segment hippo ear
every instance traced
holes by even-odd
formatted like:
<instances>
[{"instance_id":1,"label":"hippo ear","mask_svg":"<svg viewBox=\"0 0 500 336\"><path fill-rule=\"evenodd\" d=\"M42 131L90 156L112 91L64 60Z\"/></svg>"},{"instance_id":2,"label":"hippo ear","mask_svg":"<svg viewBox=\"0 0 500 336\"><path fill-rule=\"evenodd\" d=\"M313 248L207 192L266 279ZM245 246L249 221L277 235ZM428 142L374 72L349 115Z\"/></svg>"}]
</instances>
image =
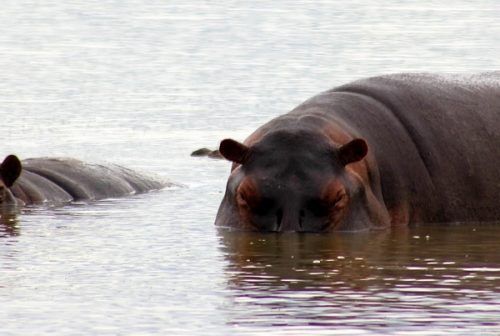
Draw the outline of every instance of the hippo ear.
<instances>
[{"instance_id":1,"label":"hippo ear","mask_svg":"<svg viewBox=\"0 0 500 336\"><path fill-rule=\"evenodd\" d=\"M0 171L1 177L5 185L10 188L21 174L22 166L20 160L14 155L10 155L5 158L3 162L0 166Z\"/></svg>"},{"instance_id":2,"label":"hippo ear","mask_svg":"<svg viewBox=\"0 0 500 336\"><path fill-rule=\"evenodd\" d=\"M242 164L246 161L249 152L249 148L245 145L234 140L230 139L225 139L221 141L219 149L220 154L226 159L235 163Z\"/></svg>"},{"instance_id":3,"label":"hippo ear","mask_svg":"<svg viewBox=\"0 0 500 336\"><path fill-rule=\"evenodd\" d=\"M338 149L338 158L340 163L344 166L348 164L362 160L366 156L368 151L368 147L366 141L358 138L353 140L346 144L342 146Z\"/></svg>"}]
</instances>

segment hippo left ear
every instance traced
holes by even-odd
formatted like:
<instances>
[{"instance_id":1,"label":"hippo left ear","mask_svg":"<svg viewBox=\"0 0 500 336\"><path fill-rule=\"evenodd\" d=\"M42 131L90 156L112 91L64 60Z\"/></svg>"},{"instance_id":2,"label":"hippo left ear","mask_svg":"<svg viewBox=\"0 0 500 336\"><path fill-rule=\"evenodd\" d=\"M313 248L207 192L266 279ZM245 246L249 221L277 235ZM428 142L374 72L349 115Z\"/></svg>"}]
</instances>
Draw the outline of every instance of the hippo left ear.
<instances>
[{"instance_id":1,"label":"hippo left ear","mask_svg":"<svg viewBox=\"0 0 500 336\"><path fill-rule=\"evenodd\" d=\"M14 155L8 155L4 160L0 166L0 171L1 177L5 185L10 188L21 174L22 166L20 160Z\"/></svg>"},{"instance_id":2,"label":"hippo left ear","mask_svg":"<svg viewBox=\"0 0 500 336\"><path fill-rule=\"evenodd\" d=\"M249 152L249 148L245 145L234 140L230 139L225 139L221 141L219 149L220 154L226 159L235 163L242 164L246 161Z\"/></svg>"},{"instance_id":3,"label":"hippo left ear","mask_svg":"<svg viewBox=\"0 0 500 336\"><path fill-rule=\"evenodd\" d=\"M365 140L359 138L353 140L346 144L345 144L338 149L338 158L340 163L344 166L348 164L362 160L366 156L368 152L368 146Z\"/></svg>"}]
</instances>

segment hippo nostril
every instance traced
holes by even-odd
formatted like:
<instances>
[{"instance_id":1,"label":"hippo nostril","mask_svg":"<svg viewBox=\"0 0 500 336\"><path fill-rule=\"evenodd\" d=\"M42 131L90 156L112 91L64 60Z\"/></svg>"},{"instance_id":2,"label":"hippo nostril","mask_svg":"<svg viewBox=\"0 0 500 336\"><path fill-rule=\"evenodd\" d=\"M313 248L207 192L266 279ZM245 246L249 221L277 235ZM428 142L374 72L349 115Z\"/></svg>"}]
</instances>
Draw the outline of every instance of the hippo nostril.
<instances>
[{"instance_id":1,"label":"hippo nostril","mask_svg":"<svg viewBox=\"0 0 500 336\"><path fill-rule=\"evenodd\" d=\"M279 209L276 214L276 220L277 228L280 229L282 223L283 215L283 210L281 209Z\"/></svg>"}]
</instances>

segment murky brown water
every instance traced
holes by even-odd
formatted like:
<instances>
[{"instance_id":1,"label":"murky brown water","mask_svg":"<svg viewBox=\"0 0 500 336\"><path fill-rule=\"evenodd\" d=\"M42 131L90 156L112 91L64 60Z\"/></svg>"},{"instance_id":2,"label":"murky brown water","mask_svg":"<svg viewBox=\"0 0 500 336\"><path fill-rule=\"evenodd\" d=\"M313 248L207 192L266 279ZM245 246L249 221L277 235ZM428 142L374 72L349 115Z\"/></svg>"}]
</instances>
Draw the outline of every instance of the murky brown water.
<instances>
[{"instance_id":1,"label":"murky brown water","mask_svg":"<svg viewBox=\"0 0 500 336\"><path fill-rule=\"evenodd\" d=\"M241 140L265 121L287 111L314 94L354 79L382 73L408 71L473 72L500 68L500 5L492 0L439 2L428 0L412 4L398 0L376 1L218 1L43 1L21 0L2 3L0 14L0 108L1 156L16 152L21 158L41 156L67 156L93 162L107 161L161 175L185 186L139 196L56 208L32 207L13 214L3 213L0 220L0 335L260 335L316 335L339 334L364 335L496 335L500 333L500 224L426 225L400 231L319 235L260 235L216 230L213 224L230 166L227 162L192 158L188 154L198 147L215 147L220 139L230 137Z\"/></svg>"},{"instance_id":2,"label":"murky brown water","mask_svg":"<svg viewBox=\"0 0 500 336\"><path fill-rule=\"evenodd\" d=\"M500 254L498 250L499 233L498 224L440 226L424 225L409 230L362 233L343 233L331 235L300 235L294 234L274 235L244 234L232 232L221 232L222 247L227 261L228 287L233 293L236 307L232 323L248 328L281 326L307 330L307 326L378 332L399 331L423 331L435 327L445 330L475 330L478 334L499 330L496 316L500 316Z\"/></svg>"}]
</instances>

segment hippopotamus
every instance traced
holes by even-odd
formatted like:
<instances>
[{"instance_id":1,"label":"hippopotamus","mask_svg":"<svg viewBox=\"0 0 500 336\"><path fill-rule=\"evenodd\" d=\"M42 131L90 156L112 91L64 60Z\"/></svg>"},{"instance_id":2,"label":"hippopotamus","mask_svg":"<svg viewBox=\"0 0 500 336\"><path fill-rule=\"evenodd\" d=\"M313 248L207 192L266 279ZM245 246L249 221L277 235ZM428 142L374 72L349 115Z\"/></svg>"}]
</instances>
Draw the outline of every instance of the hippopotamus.
<instances>
[{"instance_id":1,"label":"hippopotamus","mask_svg":"<svg viewBox=\"0 0 500 336\"><path fill-rule=\"evenodd\" d=\"M423 222L430 223L499 221L500 217L500 71L468 75L450 75L421 73L384 75L355 81L321 93L307 100L291 111L268 122L251 134L243 143L230 139L223 139L219 149L222 156L233 163L224 196L216 216L216 225L265 232L327 232L341 230L347 231L397 227Z\"/></svg>"},{"instance_id":2,"label":"hippopotamus","mask_svg":"<svg viewBox=\"0 0 500 336\"><path fill-rule=\"evenodd\" d=\"M8 155L0 165L0 204L4 206L9 205L62 204L74 201L91 201L140 193L163 188L170 184L160 179L143 175L118 165L102 165L85 163L76 159L62 158L34 158L21 161L14 155Z\"/></svg>"},{"instance_id":3,"label":"hippopotamus","mask_svg":"<svg viewBox=\"0 0 500 336\"><path fill-rule=\"evenodd\" d=\"M222 157L218 149L214 150L209 149L209 148L204 147L193 151L190 155L193 157L206 157L214 159L222 159Z\"/></svg>"}]
</instances>

